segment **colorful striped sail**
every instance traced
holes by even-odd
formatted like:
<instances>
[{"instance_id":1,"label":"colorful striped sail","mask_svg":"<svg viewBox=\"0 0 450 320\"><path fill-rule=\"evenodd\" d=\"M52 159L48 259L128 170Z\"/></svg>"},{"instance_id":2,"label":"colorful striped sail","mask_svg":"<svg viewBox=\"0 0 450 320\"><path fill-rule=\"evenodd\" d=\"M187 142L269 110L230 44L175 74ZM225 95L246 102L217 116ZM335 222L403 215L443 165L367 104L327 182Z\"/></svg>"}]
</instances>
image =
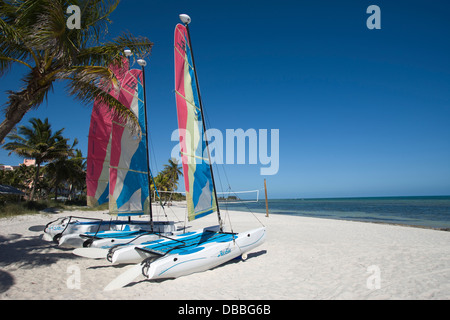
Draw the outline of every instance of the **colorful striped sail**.
<instances>
[{"instance_id":1,"label":"colorful striped sail","mask_svg":"<svg viewBox=\"0 0 450 320\"><path fill-rule=\"evenodd\" d=\"M91 208L102 204L108 202L109 196L109 171L111 151L112 114L109 107L103 101L96 99L94 103L91 119L88 140L88 149L86 177L87 189L87 203ZM110 67L120 84L129 68L128 59L124 59L122 68L114 65ZM116 86L111 86L108 93L118 99L120 88Z\"/></svg>"},{"instance_id":2,"label":"colorful striped sail","mask_svg":"<svg viewBox=\"0 0 450 320\"><path fill-rule=\"evenodd\" d=\"M110 193L109 208L111 214L117 214L120 216L127 216L149 214L150 206L148 167L147 166L147 149L145 137L147 133L145 125L145 110L143 88L143 75L141 70L129 70L121 84L121 90L118 100L131 110L137 118L139 122L140 131L133 129L129 123L118 117L114 117L112 124L111 152L110 169Z\"/></svg>"},{"instance_id":3,"label":"colorful striped sail","mask_svg":"<svg viewBox=\"0 0 450 320\"><path fill-rule=\"evenodd\" d=\"M189 221L199 218L217 211L217 205L211 173L211 166L204 136L203 123L195 77L193 66L191 49L185 26L178 24L175 29L174 53L175 55L175 84L177 111L180 140L180 148L184 175L186 196L188 211L188 217Z\"/></svg>"},{"instance_id":4,"label":"colorful striped sail","mask_svg":"<svg viewBox=\"0 0 450 320\"><path fill-rule=\"evenodd\" d=\"M139 130L133 127L125 120L116 115L112 116L107 106L101 106L97 109L101 111L94 118L94 110L92 115L97 127L101 127L102 140L93 132L90 133L89 144L93 146L89 150L89 154L98 154L99 161L95 162L91 168L98 173L89 173L90 168L88 162L88 173L91 185L91 194L88 186L88 194L91 204L102 204L109 198L109 208L110 214L116 214L120 216L129 216L149 214L150 208L150 201L147 160L147 148L145 140L146 129L145 122L145 111L143 87L143 76L142 71L134 69L129 71L128 59L119 70L117 67L114 71L119 82L119 87L110 91L113 96L134 113L139 122ZM95 142L99 140L103 141L100 148ZM93 191L96 184L97 189L95 195ZM101 193L100 197L96 196ZM96 129L96 133L100 130ZM101 177L95 181L97 177Z\"/></svg>"},{"instance_id":5,"label":"colorful striped sail","mask_svg":"<svg viewBox=\"0 0 450 320\"><path fill-rule=\"evenodd\" d=\"M87 202L88 206L93 207L100 205L108 201L109 189L109 165L111 145L110 143L112 123L111 120L111 115L108 108L103 105L103 103L95 101L91 117L88 145L87 170L86 172L87 194Z\"/></svg>"}]
</instances>

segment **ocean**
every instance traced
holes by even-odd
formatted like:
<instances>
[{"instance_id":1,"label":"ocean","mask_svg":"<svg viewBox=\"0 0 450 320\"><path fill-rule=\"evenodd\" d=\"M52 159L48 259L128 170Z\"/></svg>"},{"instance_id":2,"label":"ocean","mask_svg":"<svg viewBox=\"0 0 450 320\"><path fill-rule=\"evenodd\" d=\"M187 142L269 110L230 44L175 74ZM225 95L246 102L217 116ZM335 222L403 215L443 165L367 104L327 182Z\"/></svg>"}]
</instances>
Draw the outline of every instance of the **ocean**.
<instances>
[{"instance_id":1,"label":"ocean","mask_svg":"<svg viewBox=\"0 0 450 320\"><path fill-rule=\"evenodd\" d=\"M352 198L308 199L290 199L268 200L269 214L279 214L311 217L333 219L396 224L450 230L450 196L429 196L425 197L398 197ZM222 209L239 210L257 212L265 212L265 202L263 198L257 202L223 203L218 202Z\"/></svg>"}]
</instances>

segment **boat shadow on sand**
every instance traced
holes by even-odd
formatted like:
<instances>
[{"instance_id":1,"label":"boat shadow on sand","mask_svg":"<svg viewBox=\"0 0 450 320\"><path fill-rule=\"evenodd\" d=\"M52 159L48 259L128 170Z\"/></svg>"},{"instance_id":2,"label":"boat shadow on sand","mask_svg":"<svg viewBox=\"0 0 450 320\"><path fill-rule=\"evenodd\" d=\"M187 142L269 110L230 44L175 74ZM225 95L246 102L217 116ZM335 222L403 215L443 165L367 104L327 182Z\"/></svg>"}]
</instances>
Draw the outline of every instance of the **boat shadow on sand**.
<instances>
[{"instance_id":1,"label":"boat shadow on sand","mask_svg":"<svg viewBox=\"0 0 450 320\"><path fill-rule=\"evenodd\" d=\"M260 251L249 253L246 260L244 261L242 260L240 256L225 263L208 270L211 271L217 269L219 269L227 265L231 265L239 263L244 263L249 260L265 254L267 253L267 250L260 250ZM169 278L165 279L161 279L149 280L145 279L138 281L132 282L125 286L126 287L131 287L138 284L143 283L162 283L166 281L172 280L176 280L173 278Z\"/></svg>"}]
</instances>

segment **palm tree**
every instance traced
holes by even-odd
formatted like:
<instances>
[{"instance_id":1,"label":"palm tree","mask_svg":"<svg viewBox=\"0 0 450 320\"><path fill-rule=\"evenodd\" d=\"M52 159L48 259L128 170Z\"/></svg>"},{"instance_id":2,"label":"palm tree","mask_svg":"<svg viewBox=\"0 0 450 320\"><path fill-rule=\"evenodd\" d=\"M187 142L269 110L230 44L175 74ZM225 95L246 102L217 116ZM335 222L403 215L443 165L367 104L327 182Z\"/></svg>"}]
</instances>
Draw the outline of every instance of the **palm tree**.
<instances>
[{"instance_id":1,"label":"palm tree","mask_svg":"<svg viewBox=\"0 0 450 320\"><path fill-rule=\"evenodd\" d=\"M31 127L23 126L19 126L18 133L11 134L6 137L12 141L5 144L3 148L22 157L35 159L36 163L36 170L31 192L30 200L34 200L34 193L40 177L40 168L43 163L71 155L72 151L67 144L68 140L62 136L63 129L57 131L53 133L47 117L44 121L34 118L30 120Z\"/></svg>"},{"instance_id":2,"label":"palm tree","mask_svg":"<svg viewBox=\"0 0 450 320\"><path fill-rule=\"evenodd\" d=\"M70 146L66 144L66 146L60 146L68 151L61 155L62 156L55 159L46 166L45 170L48 174L48 179L50 183L53 187L55 191L55 200L57 200L58 192L58 188L63 187L73 174L72 171L74 170L72 165L73 159L75 155L79 150L74 149L78 143L78 139L74 139L74 143Z\"/></svg>"},{"instance_id":3,"label":"palm tree","mask_svg":"<svg viewBox=\"0 0 450 320\"><path fill-rule=\"evenodd\" d=\"M72 153L71 157L61 157L50 163L45 168L48 179L55 192L55 200L57 200L58 192L58 188L68 188L69 193L68 195L70 199L74 190L82 190L85 186L86 174L85 176L86 163L82 155L81 150L77 149L73 150L73 146L71 149Z\"/></svg>"},{"instance_id":4,"label":"palm tree","mask_svg":"<svg viewBox=\"0 0 450 320\"><path fill-rule=\"evenodd\" d=\"M29 167L23 164L13 170L9 171L4 170L0 170L0 184L10 185L17 188L22 191L26 192L31 184L35 175L35 168L31 166Z\"/></svg>"},{"instance_id":5,"label":"palm tree","mask_svg":"<svg viewBox=\"0 0 450 320\"><path fill-rule=\"evenodd\" d=\"M178 165L178 161L174 158L170 158L168 164L164 165L163 175L167 176L169 183L171 191L173 191L177 188L179 176L183 174L181 169L183 169Z\"/></svg>"},{"instance_id":6,"label":"palm tree","mask_svg":"<svg viewBox=\"0 0 450 320\"><path fill-rule=\"evenodd\" d=\"M155 189L155 186L158 191L158 192L162 192L164 193L160 193L161 198L167 199L167 195L164 194L165 191L171 191L171 185L169 177L165 175L160 172L154 179L154 185L152 182L151 187L151 189L152 193Z\"/></svg>"},{"instance_id":7,"label":"palm tree","mask_svg":"<svg viewBox=\"0 0 450 320\"><path fill-rule=\"evenodd\" d=\"M83 156L81 150L77 149L76 148L74 156L70 159L69 166L69 174L68 181L70 185L69 199L71 199L72 194L77 190L82 191L86 188L86 167L87 165L86 160Z\"/></svg>"},{"instance_id":8,"label":"palm tree","mask_svg":"<svg viewBox=\"0 0 450 320\"><path fill-rule=\"evenodd\" d=\"M90 103L99 98L108 104L113 112L123 117L127 117L137 123L136 117L116 99L107 93L108 86L118 83L109 66L113 64L122 65L121 55L124 49L130 49L140 58L148 55L153 44L146 37L138 37L125 33L111 41L101 43L101 39L106 35L111 13L117 8L120 0L80 0L76 1L62 0L0 0L0 77L15 64L22 64L30 70L23 78L24 86L20 91L8 91L9 95L5 111L5 119L0 125L0 143L30 109L39 107L56 80L67 80L67 92L84 103ZM81 12L81 29L70 29L65 25L70 15L65 12L71 4L77 4Z\"/></svg>"}]
</instances>

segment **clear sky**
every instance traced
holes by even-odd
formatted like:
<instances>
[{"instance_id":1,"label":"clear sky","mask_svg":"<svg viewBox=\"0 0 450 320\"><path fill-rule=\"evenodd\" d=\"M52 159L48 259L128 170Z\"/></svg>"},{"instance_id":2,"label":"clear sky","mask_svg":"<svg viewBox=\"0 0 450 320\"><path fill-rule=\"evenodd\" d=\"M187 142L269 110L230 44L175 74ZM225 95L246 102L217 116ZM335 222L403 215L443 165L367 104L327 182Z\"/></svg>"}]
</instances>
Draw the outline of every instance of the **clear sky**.
<instances>
[{"instance_id":1,"label":"clear sky","mask_svg":"<svg viewBox=\"0 0 450 320\"><path fill-rule=\"evenodd\" d=\"M174 89L173 34L179 13L188 13L192 19L190 29L202 96L210 127L217 128L225 134L225 129L279 129L279 171L275 176L260 176L262 164L224 165L217 169L219 189L226 189L229 183L234 191L262 189L266 177L271 198L285 198L418 195L450 195L450 2L445 0L395 1L370 0L312 1L149 1L127 0L121 3L115 13L107 37L111 38L126 30L147 37L155 44L148 61L146 86L151 137L151 169L156 175L167 161L176 142L171 141L171 134L177 125ZM79 147L86 154L91 106L82 106L64 93L64 82L56 85L47 102L27 115L21 123L26 125L31 117L48 118L54 129L65 128L65 137L80 139ZM17 67L0 79L0 105L5 104L7 97L5 90L19 90L22 68ZM369 5L378 5L381 10L381 29L369 30L365 24L369 16L366 12ZM0 163L16 165L22 160L1 149Z\"/></svg>"}]
</instances>

